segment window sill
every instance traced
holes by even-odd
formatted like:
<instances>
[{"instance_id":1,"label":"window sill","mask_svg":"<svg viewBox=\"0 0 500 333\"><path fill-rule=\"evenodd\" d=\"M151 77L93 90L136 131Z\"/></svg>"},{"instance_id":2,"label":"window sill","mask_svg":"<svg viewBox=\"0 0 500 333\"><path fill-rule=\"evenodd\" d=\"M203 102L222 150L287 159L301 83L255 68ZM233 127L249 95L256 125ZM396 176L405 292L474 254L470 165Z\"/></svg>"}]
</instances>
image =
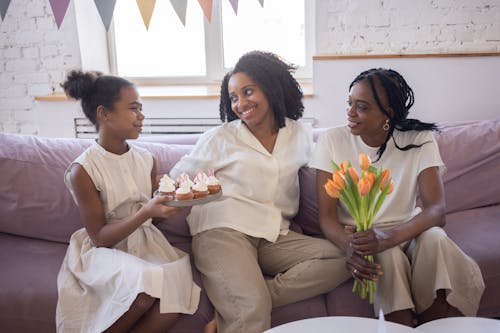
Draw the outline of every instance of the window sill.
<instances>
[{"instance_id":1,"label":"window sill","mask_svg":"<svg viewBox=\"0 0 500 333\"><path fill-rule=\"evenodd\" d=\"M143 100L154 99L218 99L219 97L220 85L169 85L167 86L138 86L139 94ZM51 94L40 96L36 96L34 100L41 101L60 101L69 100L63 92L55 92ZM312 84L310 81L300 82L305 98L309 98L313 97Z\"/></svg>"}]
</instances>

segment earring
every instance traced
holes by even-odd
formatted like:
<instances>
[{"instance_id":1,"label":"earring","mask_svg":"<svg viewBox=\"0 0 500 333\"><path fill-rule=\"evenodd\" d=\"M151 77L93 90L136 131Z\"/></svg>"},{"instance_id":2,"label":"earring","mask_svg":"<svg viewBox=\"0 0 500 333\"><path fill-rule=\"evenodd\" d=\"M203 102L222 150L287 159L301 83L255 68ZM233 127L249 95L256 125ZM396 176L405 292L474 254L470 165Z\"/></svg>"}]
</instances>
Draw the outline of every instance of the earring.
<instances>
[{"instance_id":1,"label":"earring","mask_svg":"<svg viewBox=\"0 0 500 333\"><path fill-rule=\"evenodd\" d=\"M386 119L385 123L382 128L383 128L384 131L388 131L390 127L389 123L389 119Z\"/></svg>"}]
</instances>

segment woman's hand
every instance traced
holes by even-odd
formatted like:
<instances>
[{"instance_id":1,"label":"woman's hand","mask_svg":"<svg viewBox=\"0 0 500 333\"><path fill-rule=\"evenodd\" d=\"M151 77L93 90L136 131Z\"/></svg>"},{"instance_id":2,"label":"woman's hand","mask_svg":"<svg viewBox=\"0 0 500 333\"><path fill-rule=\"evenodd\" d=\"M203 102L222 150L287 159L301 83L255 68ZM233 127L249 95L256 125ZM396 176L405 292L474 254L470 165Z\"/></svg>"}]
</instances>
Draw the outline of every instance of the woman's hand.
<instances>
[{"instance_id":1,"label":"woman's hand","mask_svg":"<svg viewBox=\"0 0 500 333\"><path fill-rule=\"evenodd\" d=\"M364 286L363 279L374 281L377 281L378 277L383 274L380 265L375 263L372 263L367 260L361 255L357 253L352 244L351 241L346 249L346 267L353 277L356 280Z\"/></svg>"},{"instance_id":2,"label":"woman's hand","mask_svg":"<svg viewBox=\"0 0 500 333\"><path fill-rule=\"evenodd\" d=\"M382 230L375 227L365 231L356 232L352 234L351 245L355 252L361 256L374 255L394 246L392 243L392 238L393 234L391 230Z\"/></svg>"}]
</instances>

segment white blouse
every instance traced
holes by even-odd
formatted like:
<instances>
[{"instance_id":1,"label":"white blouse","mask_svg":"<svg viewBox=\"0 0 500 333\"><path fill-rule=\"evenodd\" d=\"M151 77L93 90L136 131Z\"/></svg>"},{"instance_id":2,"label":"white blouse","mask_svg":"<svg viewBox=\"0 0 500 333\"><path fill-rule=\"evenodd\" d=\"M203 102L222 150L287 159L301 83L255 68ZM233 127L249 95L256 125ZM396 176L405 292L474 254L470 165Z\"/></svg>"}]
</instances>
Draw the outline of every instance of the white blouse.
<instances>
[{"instance_id":1,"label":"white blouse","mask_svg":"<svg viewBox=\"0 0 500 333\"><path fill-rule=\"evenodd\" d=\"M184 171L192 177L199 171L213 169L221 184L223 195L221 199L210 203L193 207L187 219L192 235L214 228L228 227L254 237L264 238L274 242L280 234L287 234L289 226L289 220L297 213L299 204L299 191L298 170L308 162L312 149L312 133L310 125L286 118L285 126L279 130L273 152L269 153L240 120L229 122L205 132L199 139L192 152L181 159L169 173L175 179Z\"/></svg>"},{"instance_id":2,"label":"white blouse","mask_svg":"<svg viewBox=\"0 0 500 333\"><path fill-rule=\"evenodd\" d=\"M387 143L386 149L381 158L373 164L376 168L381 167L389 169L395 184L393 192L387 196L378 213L373 223L383 227L388 227L410 220L422 210L415 205L418 192L418 175L425 169L431 167L438 167L441 174L446 170L439 153L439 149L431 131L409 131L403 132L395 130L394 137L399 147L403 147L409 144L424 144L420 147L404 151L398 150L391 138ZM371 147L365 144L360 137L352 134L347 126L329 129L321 134L314 150L309 166L316 169L332 172L333 168L329 162L333 161L338 164L349 159L358 172L360 168L358 158L360 153L366 153L374 162L377 158L377 151L379 147ZM339 213L340 223L355 225L354 221L342 204Z\"/></svg>"}]
</instances>

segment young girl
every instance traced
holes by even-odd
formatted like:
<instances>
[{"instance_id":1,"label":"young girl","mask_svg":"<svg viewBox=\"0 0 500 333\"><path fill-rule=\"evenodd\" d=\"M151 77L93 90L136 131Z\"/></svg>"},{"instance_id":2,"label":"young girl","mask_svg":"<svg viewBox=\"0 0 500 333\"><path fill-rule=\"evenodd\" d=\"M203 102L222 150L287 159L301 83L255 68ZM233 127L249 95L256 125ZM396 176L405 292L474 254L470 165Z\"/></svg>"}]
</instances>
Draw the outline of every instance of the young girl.
<instances>
[{"instance_id":1,"label":"young girl","mask_svg":"<svg viewBox=\"0 0 500 333\"><path fill-rule=\"evenodd\" d=\"M153 218L167 218L177 211L163 203L171 198L164 196L151 197L157 186L155 161L150 153L127 142L126 139L135 139L139 136L144 117L138 94L132 83L122 78L91 72L72 71L62 86L68 96L81 100L83 112L98 130L98 139L71 164L65 173L65 181L79 207L81 217L84 227L73 234L57 280L59 295L56 314L57 332L164 332L172 326L180 313L193 314L197 308L200 290L192 279L189 256L172 247L161 233L151 222Z\"/></svg>"},{"instance_id":2,"label":"young girl","mask_svg":"<svg viewBox=\"0 0 500 333\"><path fill-rule=\"evenodd\" d=\"M484 285L478 265L458 248L441 227L445 224L445 210L444 191L441 176L444 166L431 131L436 129L436 125L406 118L414 100L413 92L399 72L385 69L371 69L360 74L350 85L347 115L348 125L328 130L319 138L310 165L317 169L317 186L320 224L326 237L345 252L348 270L355 279L378 280L375 298L375 313L382 309L386 319L412 326L415 312L420 323L447 316L463 315L472 316L476 314ZM395 184L394 190L386 199L375 219L373 228L365 232L357 232L350 236L344 232L344 225L356 225L353 220L337 200L328 196L323 187L332 172L330 161L339 162L349 160L359 169L358 159L359 153L367 153L375 165L389 169ZM366 255L374 255L377 264L371 264L362 257ZM417 193L422 203L422 208L416 207Z\"/></svg>"}]
</instances>

